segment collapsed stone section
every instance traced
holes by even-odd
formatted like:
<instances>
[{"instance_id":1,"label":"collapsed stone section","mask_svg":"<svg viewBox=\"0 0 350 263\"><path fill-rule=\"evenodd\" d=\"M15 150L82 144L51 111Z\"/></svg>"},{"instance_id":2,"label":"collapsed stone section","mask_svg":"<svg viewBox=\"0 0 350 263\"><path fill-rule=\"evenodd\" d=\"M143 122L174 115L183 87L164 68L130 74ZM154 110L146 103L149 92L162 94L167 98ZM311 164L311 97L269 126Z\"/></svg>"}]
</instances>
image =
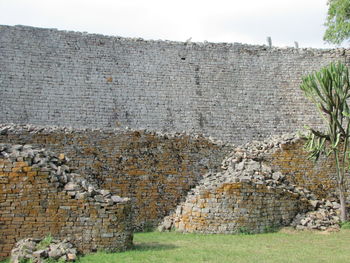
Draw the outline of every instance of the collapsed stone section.
<instances>
[{"instance_id":1,"label":"collapsed stone section","mask_svg":"<svg viewBox=\"0 0 350 263\"><path fill-rule=\"evenodd\" d=\"M283 145L295 143L299 139L292 134L282 136L276 136L261 142L255 141L235 148L222 163L223 172L215 174L208 174L188 195L185 201L180 204L174 213L164 219L163 223L159 226L159 230L167 230L173 227L179 231L188 232L213 233L238 233L243 232L258 233L266 231L277 226L286 226L291 224L299 229L323 229L339 224L338 210L339 204L334 201L318 200L312 192L305 188L292 184L285 175L270 166L265 157L277 150L283 148Z\"/></svg>"},{"instance_id":2,"label":"collapsed stone section","mask_svg":"<svg viewBox=\"0 0 350 263\"><path fill-rule=\"evenodd\" d=\"M79 129L26 125L0 125L0 142L16 144L29 144L41 147L57 153L63 152L70 157L74 157L70 162L70 170L79 174L89 182L93 182L100 188L109 190L121 196L130 198L132 203L133 225L136 230L140 230L158 225L165 216L175 209L178 203L184 199L188 191L196 185L203 178L203 174L219 171L222 160L231 149L228 145L197 135L191 135L184 133L177 133L169 134L143 130L138 131L118 129Z\"/></svg>"},{"instance_id":3,"label":"collapsed stone section","mask_svg":"<svg viewBox=\"0 0 350 263\"><path fill-rule=\"evenodd\" d=\"M337 193L336 170L334 164L334 160L333 156L325 157L322 156L316 163L312 160L308 160L308 153L304 148L305 141L302 139L293 141L295 142L287 144L282 144L280 148L278 148L270 154L266 154L266 162L274 169L279 171L286 176L287 181L293 184L307 189L313 193L319 199L336 200L338 195ZM350 180L346 177L345 179L348 186L348 191L350 188ZM348 192L347 196L350 196Z\"/></svg>"},{"instance_id":4,"label":"collapsed stone section","mask_svg":"<svg viewBox=\"0 0 350 263\"><path fill-rule=\"evenodd\" d=\"M54 237L68 240L75 245L80 253L85 253L101 249L111 251L123 251L132 246L131 200L114 195L111 191L99 189L77 174L71 172L64 154L56 155L48 151L28 145L20 145L0 144L0 201L1 205L0 216L0 258L7 257L13 246L20 239L29 237L40 238L50 234Z\"/></svg>"},{"instance_id":5,"label":"collapsed stone section","mask_svg":"<svg viewBox=\"0 0 350 263\"><path fill-rule=\"evenodd\" d=\"M11 252L11 257L10 259L11 263L20 263L24 262L39 263L44 263L48 261L68 262L72 262L76 260L77 256L77 250L71 243L66 240L61 241L59 240L53 239L49 236L42 239L29 238L23 239L17 242Z\"/></svg>"},{"instance_id":6,"label":"collapsed stone section","mask_svg":"<svg viewBox=\"0 0 350 263\"><path fill-rule=\"evenodd\" d=\"M293 221L290 225L299 230L303 230L307 229L312 230L325 230L330 228L335 229L339 229L340 218L339 215L339 210L340 206L338 202L334 201L327 200L321 199L323 200L310 200L310 202L313 207L310 211L302 213L297 214Z\"/></svg>"}]
</instances>

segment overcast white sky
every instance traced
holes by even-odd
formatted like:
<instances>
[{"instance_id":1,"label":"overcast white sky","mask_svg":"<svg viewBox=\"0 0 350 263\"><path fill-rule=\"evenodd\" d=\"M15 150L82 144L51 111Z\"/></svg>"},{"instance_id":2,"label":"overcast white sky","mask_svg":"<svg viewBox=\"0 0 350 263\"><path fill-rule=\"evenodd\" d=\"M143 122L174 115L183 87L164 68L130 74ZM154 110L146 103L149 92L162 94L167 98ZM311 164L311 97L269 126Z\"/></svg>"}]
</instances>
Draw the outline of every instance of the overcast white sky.
<instances>
[{"instance_id":1,"label":"overcast white sky","mask_svg":"<svg viewBox=\"0 0 350 263\"><path fill-rule=\"evenodd\" d=\"M25 25L48 28L52 28L127 37L140 37L146 39L156 39L185 41L191 37L193 42L238 42L252 44L266 44L266 37L270 35L274 46L293 46L296 40L300 47L313 47L328 48L333 46L325 44L322 38L325 29L323 25L327 12L327 0L189 0L70 0L0 0L0 25ZM348 47L348 42L343 45Z\"/></svg>"}]
</instances>

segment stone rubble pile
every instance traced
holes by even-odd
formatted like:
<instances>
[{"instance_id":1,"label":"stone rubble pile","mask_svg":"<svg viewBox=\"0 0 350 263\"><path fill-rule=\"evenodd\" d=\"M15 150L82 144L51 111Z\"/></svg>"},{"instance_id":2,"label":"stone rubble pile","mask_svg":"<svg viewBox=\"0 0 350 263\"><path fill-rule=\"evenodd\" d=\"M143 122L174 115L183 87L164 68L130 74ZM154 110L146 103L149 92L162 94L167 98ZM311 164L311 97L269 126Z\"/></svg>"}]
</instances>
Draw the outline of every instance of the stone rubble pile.
<instances>
[{"instance_id":1,"label":"stone rubble pile","mask_svg":"<svg viewBox=\"0 0 350 263\"><path fill-rule=\"evenodd\" d=\"M231 162L234 163L239 162L244 159L261 159L268 153L281 148L286 144L290 144L295 142L299 140L299 137L292 133L290 134L286 134L278 136L279 135L272 136L264 140L260 141L253 141L237 147L233 149L233 150L222 163L222 167L225 171L230 166Z\"/></svg>"},{"instance_id":2,"label":"stone rubble pile","mask_svg":"<svg viewBox=\"0 0 350 263\"><path fill-rule=\"evenodd\" d=\"M61 241L56 239L52 239L47 245L42 243L46 241L42 239L30 238L19 240L11 251L11 263L31 262L36 263L43 263L50 259L53 260L57 260L60 262L72 262L76 260L77 256L77 250L71 243L66 240Z\"/></svg>"},{"instance_id":3,"label":"stone rubble pile","mask_svg":"<svg viewBox=\"0 0 350 263\"><path fill-rule=\"evenodd\" d=\"M5 158L14 162L25 162L33 168L40 168L40 170L49 172L49 180L59 189L65 190L72 198L94 200L95 202L112 204L122 202L126 202L130 199L120 197L111 193L111 191L101 189L89 182L79 174L73 173L68 165L69 159L63 154L56 155L53 153L44 149L39 149L29 145L24 145L0 144L0 158ZM12 167L7 167L10 173Z\"/></svg>"},{"instance_id":4,"label":"stone rubble pile","mask_svg":"<svg viewBox=\"0 0 350 263\"><path fill-rule=\"evenodd\" d=\"M222 161L222 171L215 174L210 173L206 174L196 187L190 190L184 202L180 203L176 210L171 214L164 218L163 222L159 225L158 230L163 231L169 230L174 227L174 222L179 221L182 215L184 208L190 204L195 202L194 199L206 191L213 192L219 187L228 183L245 183L259 185L265 185L269 189L279 189L283 192L298 196L299 200L309 203L307 210L300 212L293 221L291 225L298 229L315 229L324 230L331 227L333 228L338 226L340 221L339 216L339 204L334 200L317 200L315 195L305 188L299 187L290 183L280 171L274 171L269 165L264 157L287 144L296 142L299 138L293 134L287 134L280 136L274 136L263 141L254 141L239 147L234 148L232 152Z\"/></svg>"},{"instance_id":5,"label":"stone rubble pile","mask_svg":"<svg viewBox=\"0 0 350 263\"><path fill-rule=\"evenodd\" d=\"M326 230L330 228L339 229L340 218L339 215L339 210L340 206L338 202L335 201L331 202L332 201L321 199L323 200L310 200L310 203L314 206L314 210L303 213L298 214L290 225L294 227L299 230Z\"/></svg>"},{"instance_id":6,"label":"stone rubble pile","mask_svg":"<svg viewBox=\"0 0 350 263\"><path fill-rule=\"evenodd\" d=\"M311 192L304 188L298 187L290 183L280 171L274 171L265 160L266 155L274 151L283 147L283 145L295 142L299 139L293 134L287 134L280 136L274 136L263 141L255 141L236 148L230 153L228 157L223 160L221 167L223 171L221 175L217 175L223 178L218 180L221 182L249 182L257 184L263 184L273 188L280 188L286 191L300 195L303 198L310 200L314 200L317 198Z\"/></svg>"},{"instance_id":7,"label":"stone rubble pile","mask_svg":"<svg viewBox=\"0 0 350 263\"><path fill-rule=\"evenodd\" d=\"M310 204L310 211L298 214L291 225L298 229L313 229L324 230L330 227L338 227L340 222L339 213L339 203L334 200L332 202L328 200L317 200L315 195L305 188L295 186L289 182L281 172L272 170L268 165L264 163L264 155L270 152L283 147L283 145L296 142L299 138L293 134L286 134L281 136L275 136L263 141L254 141L243 146L235 148L227 158L222 162L222 169L226 171L226 176L233 180L244 182L249 181L258 184L264 184L270 187L280 188L285 191L298 194L301 199L308 200Z\"/></svg>"}]
</instances>

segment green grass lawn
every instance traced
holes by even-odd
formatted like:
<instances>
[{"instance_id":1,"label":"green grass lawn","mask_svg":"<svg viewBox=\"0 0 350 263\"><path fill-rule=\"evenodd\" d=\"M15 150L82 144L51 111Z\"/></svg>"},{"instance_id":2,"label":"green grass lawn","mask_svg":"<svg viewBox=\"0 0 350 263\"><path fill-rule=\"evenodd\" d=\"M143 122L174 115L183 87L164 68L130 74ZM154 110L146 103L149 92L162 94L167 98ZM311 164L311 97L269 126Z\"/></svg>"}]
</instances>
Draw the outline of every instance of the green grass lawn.
<instances>
[{"instance_id":1,"label":"green grass lawn","mask_svg":"<svg viewBox=\"0 0 350 263\"><path fill-rule=\"evenodd\" d=\"M94 262L153 262L188 262L192 263L199 262L297 262L350 262L350 230L341 230L340 232L334 233L322 234L319 232L306 232L284 231L276 233L272 233L253 235L213 235L183 234L174 232L168 233L161 233L155 232L135 234L134 239L135 248L129 252L111 254L103 253L98 253L85 256L80 259L81 263Z\"/></svg>"},{"instance_id":2,"label":"green grass lawn","mask_svg":"<svg viewBox=\"0 0 350 263\"><path fill-rule=\"evenodd\" d=\"M174 232L166 233L151 232L147 233L139 233L135 234L134 239L135 249L121 253L103 253L101 252L81 257L78 262L84 263L93 262L99 263L140 262L144 263L149 262L188 262L192 263L199 262L296 262L350 262L350 230L344 230L334 233L306 232L298 232L290 230L286 230L275 233L251 235L213 235L183 234Z\"/></svg>"}]
</instances>

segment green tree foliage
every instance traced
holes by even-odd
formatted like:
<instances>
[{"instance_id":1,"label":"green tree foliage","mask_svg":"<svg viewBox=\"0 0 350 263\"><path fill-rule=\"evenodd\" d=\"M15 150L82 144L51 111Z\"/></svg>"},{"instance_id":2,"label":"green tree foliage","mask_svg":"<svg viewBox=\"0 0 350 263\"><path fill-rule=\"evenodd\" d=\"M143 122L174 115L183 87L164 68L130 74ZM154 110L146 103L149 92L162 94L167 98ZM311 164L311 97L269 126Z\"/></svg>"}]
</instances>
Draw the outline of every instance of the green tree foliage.
<instances>
[{"instance_id":1,"label":"green tree foliage","mask_svg":"<svg viewBox=\"0 0 350 263\"><path fill-rule=\"evenodd\" d=\"M328 66L323 68L318 72L304 77L300 88L308 99L315 104L327 128L325 131L318 131L309 127L309 133L306 137L307 141L305 146L310 153L309 157L316 160L322 155L333 156L336 168L337 189L341 207L341 221L345 222L347 217L345 199L346 188L345 177L349 169L349 153L350 115L349 107L347 101L350 96L349 70L343 63L333 63Z\"/></svg>"},{"instance_id":2,"label":"green tree foliage","mask_svg":"<svg viewBox=\"0 0 350 263\"><path fill-rule=\"evenodd\" d=\"M350 38L350 0L328 0L328 7L329 5L328 13L325 24L327 28L324 35L324 40L330 43L337 44L341 44L345 40Z\"/></svg>"}]
</instances>

